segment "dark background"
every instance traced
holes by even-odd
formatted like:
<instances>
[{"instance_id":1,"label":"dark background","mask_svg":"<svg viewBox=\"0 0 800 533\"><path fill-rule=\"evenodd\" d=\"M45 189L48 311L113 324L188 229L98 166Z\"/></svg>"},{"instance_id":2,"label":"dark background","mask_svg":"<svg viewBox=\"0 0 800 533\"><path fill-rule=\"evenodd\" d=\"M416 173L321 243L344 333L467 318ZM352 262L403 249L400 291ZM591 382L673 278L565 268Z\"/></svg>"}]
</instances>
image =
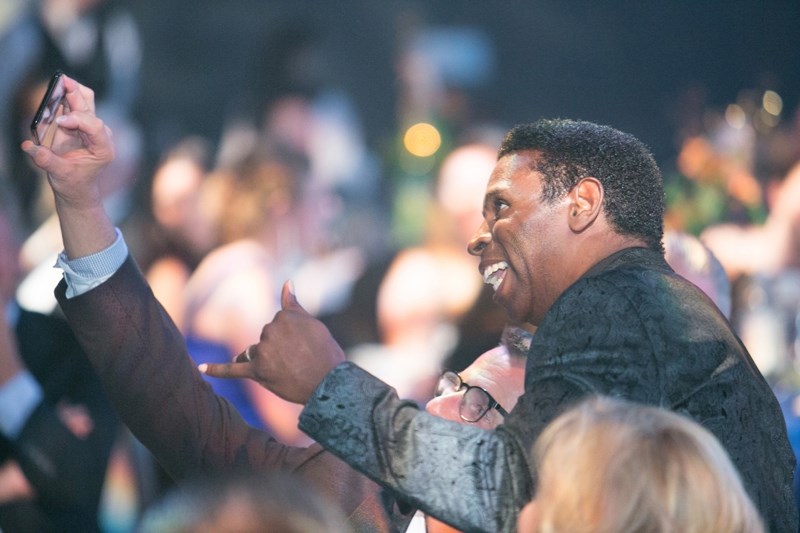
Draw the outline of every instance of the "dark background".
<instances>
[{"instance_id":1,"label":"dark background","mask_svg":"<svg viewBox=\"0 0 800 533\"><path fill-rule=\"evenodd\" d=\"M476 115L510 125L546 116L580 118L608 124L633 133L650 145L661 165L670 166L674 158L677 109L686 105L686 94L692 94L706 106L723 109L745 90L774 89L784 98L784 118L797 108L800 86L800 1L632 1L598 2L572 0L383 2L366 0L314 1L290 0L126 0L139 23L145 48L138 111L150 135L165 140L193 131L215 139L226 117L236 113L256 113L258 98L275 87L270 65L274 66L276 34L302 28L313 31L321 53L321 82L345 90L352 98L373 146L392 136L398 126L396 98L399 90L395 69L402 27L412 21L419 25L472 27L484 30L495 47L492 76L482 85L468 90Z\"/></svg>"}]
</instances>

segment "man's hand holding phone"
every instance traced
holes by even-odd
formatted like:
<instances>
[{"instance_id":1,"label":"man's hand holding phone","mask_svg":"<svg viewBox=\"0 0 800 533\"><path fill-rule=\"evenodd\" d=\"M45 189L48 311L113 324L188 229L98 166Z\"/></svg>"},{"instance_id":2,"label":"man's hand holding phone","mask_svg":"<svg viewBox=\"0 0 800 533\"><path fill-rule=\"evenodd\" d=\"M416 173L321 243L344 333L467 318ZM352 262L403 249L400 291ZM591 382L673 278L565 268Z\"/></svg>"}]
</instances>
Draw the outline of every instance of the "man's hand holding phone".
<instances>
[{"instance_id":1,"label":"man's hand holding phone","mask_svg":"<svg viewBox=\"0 0 800 533\"><path fill-rule=\"evenodd\" d=\"M94 91L62 73L56 81L54 87L61 83L64 90L61 114L56 113L52 124L45 135L51 144L37 144L29 139L20 146L32 159L35 165L47 172L49 182L54 194L56 208L61 224L65 250L69 257L82 257L98 251L111 244L117 236L104 210L99 182L101 171L113 160L115 152L110 129L95 114ZM53 98L45 98L45 108L49 103Z\"/></svg>"},{"instance_id":2,"label":"man's hand holding phone","mask_svg":"<svg viewBox=\"0 0 800 533\"><path fill-rule=\"evenodd\" d=\"M114 159L114 149L110 129L95 114L94 92L66 75L58 72L51 82L52 89L42 102L40 109L50 109L53 113L44 112L37 123L36 117L31 128L46 131L45 138L38 137L40 142L46 139L50 142L35 143L38 134L34 134L34 142L26 141L22 143L22 149L32 156L35 164L47 172L57 198L61 196L68 198L86 194L85 187L96 189L99 172ZM63 92L60 104L57 93L59 86ZM44 124L51 119L49 128ZM91 198L92 202L100 198Z\"/></svg>"}]
</instances>

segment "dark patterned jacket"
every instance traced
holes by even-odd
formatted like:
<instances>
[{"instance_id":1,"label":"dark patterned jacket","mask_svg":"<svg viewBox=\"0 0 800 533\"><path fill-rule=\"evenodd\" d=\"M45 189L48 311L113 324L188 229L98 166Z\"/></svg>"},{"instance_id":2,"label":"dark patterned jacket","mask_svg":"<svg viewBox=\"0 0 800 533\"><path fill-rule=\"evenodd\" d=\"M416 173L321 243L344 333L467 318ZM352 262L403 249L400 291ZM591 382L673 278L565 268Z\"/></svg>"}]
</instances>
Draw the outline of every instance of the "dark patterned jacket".
<instances>
[{"instance_id":1,"label":"dark patterned jacket","mask_svg":"<svg viewBox=\"0 0 800 533\"><path fill-rule=\"evenodd\" d=\"M791 490L794 460L777 400L725 318L700 290L674 273L660 254L640 247L620 251L595 266L561 295L544 318L533 339L526 370L525 392L503 426L492 432L438 419L397 398L391 388L349 363L342 364L327 376L301 414L300 428L363 473L401 493L421 509L466 531L515 531L517 510L529 499L536 477L526 459L535 439L547 423L579 399L595 392L662 407L690 416L717 436L741 473L746 488L772 532L797 532L798 520Z\"/></svg>"}]
</instances>

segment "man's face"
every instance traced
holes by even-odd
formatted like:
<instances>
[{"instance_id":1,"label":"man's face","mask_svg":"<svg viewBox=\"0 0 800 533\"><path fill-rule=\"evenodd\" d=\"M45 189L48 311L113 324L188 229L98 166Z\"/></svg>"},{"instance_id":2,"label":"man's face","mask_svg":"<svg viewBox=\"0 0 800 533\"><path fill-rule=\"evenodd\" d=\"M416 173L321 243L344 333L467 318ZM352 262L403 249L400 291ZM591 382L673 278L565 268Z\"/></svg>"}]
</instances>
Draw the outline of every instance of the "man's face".
<instances>
[{"instance_id":1,"label":"man's face","mask_svg":"<svg viewBox=\"0 0 800 533\"><path fill-rule=\"evenodd\" d=\"M512 321L538 324L565 286L564 248L569 236L569 227L565 221L569 200L567 196L548 204L541 199L541 174L531 169L537 157L534 151L525 151L506 155L499 160L489 180L484 200L484 221L468 247L469 252L481 258L479 269L485 282L493 286L495 293L494 300L505 308Z\"/></svg>"},{"instance_id":2,"label":"man's face","mask_svg":"<svg viewBox=\"0 0 800 533\"><path fill-rule=\"evenodd\" d=\"M520 357L512 357L504 346L499 346L486 352L480 356L468 367L459 374L463 381L471 385L485 389L505 410L510 412L514 407L519 396L523 393L524 385L525 359ZM459 416L459 406L464 395L464 389L459 391L447 392L429 401L426 407L427 412L443 418L466 424ZM492 429L504 421L502 415L495 409L490 409L481 419L471 424L486 429Z\"/></svg>"}]
</instances>

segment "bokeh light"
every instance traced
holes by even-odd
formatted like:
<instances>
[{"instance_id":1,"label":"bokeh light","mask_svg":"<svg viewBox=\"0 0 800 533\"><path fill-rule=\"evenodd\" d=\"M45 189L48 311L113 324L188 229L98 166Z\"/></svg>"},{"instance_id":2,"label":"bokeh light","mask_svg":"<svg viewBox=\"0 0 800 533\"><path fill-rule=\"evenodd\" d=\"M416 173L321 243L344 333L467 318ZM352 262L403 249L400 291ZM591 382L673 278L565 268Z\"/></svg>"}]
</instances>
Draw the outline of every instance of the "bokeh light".
<instances>
[{"instance_id":1,"label":"bokeh light","mask_svg":"<svg viewBox=\"0 0 800 533\"><path fill-rule=\"evenodd\" d=\"M776 91L766 90L763 96L762 101L763 109L768 113L774 116L780 115L783 107L783 101L780 95Z\"/></svg>"},{"instance_id":2,"label":"bokeh light","mask_svg":"<svg viewBox=\"0 0 800 533\"><path fill-rule=\"evenodd\" d=\"M737 104L731 104L726 108L725 115L725 119L729 126L736 129L740 129L744 127L746 123L746 116L745 112L741 106Z\"/></svg>"},{"instance_id":3,"label":"bokeh light","mask_svg":"<svg viewBox=\"0 0 800 533\"><path fill-rule=\"evenodd\" d=\"M436 153L441 146L442 142L441 135L436 127L428 123L417 123L408 128L403 139L404 146L408 152L418 157L428 157Z\"/></svg>"}]
</instances>

